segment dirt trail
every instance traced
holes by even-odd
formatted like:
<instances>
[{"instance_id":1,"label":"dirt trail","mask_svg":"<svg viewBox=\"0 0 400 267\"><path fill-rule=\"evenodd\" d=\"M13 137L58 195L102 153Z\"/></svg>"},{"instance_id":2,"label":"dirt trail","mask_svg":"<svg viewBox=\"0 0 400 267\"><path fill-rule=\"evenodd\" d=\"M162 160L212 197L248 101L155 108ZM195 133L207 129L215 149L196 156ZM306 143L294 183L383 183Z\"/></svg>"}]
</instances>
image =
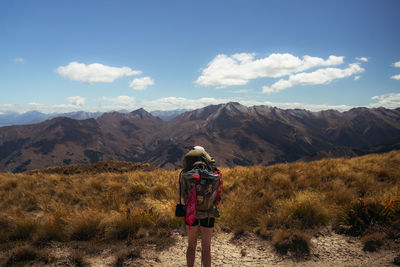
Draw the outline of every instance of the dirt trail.
<instances>
[{"instance_id":1,"label":"dirt trail","mask_svg":"<svg viewBox=\"0 0 400 267\"><path fill-rule=\"evenodd\" d=\"M296 259L290 255L282 256L276 252L272 246L270 241L264 240L253 234L247 234L235 239L233 234L221 232L214 234L212 241L212 266L312 266L366 266L395 266L393 263L394 258L399 255L400 249L400 242L385 246L377 252L366 252L362 250L362 243L358 238L340 235L328 230L320 232L318 237L311 238L311 254L304 259ZM126 259L122 266L186 266L186 261L185 254L187 241L185 235L175 231L172 236L176 241L173 246L163 251L157 251L154 245L146 245L143 249L140 258L134 259ZM98 267L106 267L115 266L116 258L119 251L130 248L120 244L115 246L110 245L110 247L105 246L93 254L84 254L84 257L89 266ZM70 248L56 246L51 249L53 255L56 260L46 266L75 266L71 257L73 250ZM195 266L200 266L201 248L200 240L199 239L196 254ZM44 266L39 263L34 263L29 266Z\"/></svg>"},{"instance_id":2,"label":"dirt trail","mask_svg":"<svg viewBox=\"0 0 400 267\"><path fill-rule=\"evenodd\" d=\"M215 266L394 266L393 261L400 251L399 246L383 249L378 252L364 252L362 249L362 244L360 240L356 238L339 235L331 232L327 232L311 240L312 244L312 249L310 255L307 259L297 260L293 259L290 255L282 256L275 252L269 241L263 240L256 236L250 234L235 240L233 238L233 234L223 233L218 233L213 237L212 246L212 265ZM127 266L185 266L186 237L176 232L174 234L177 241L174 246L162 252L158 252L151 248L147 248L143 251L141 259L127 263ZM198 241L195 266L200 266L200 241Z\"/></svg>"}]
</instances>

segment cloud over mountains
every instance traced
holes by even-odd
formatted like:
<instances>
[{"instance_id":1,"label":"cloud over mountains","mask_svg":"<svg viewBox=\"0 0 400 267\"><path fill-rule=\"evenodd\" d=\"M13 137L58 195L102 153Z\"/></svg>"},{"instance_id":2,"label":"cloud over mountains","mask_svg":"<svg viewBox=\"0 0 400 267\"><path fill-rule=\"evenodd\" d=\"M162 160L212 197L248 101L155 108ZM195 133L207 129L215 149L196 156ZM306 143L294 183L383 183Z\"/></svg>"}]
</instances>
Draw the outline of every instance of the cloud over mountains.
<instances>
[{"instance_id":1,"label":"cloud over mountains","mask_svg":"<svg viewBox=\"0 0 400 267\"><path fill-rule=\"evenodd\" d=\"M201 75L195 82L197 85L205 87L210 86L218 88L224 88L230 86L241 85L245 85L251 80L259 78L277 78L289 76L288 80L282 79L270 86L263 86L262 91L266 93L277 92L296 85L308 85L325 84L331 82L332 80L344 78L365 71L360 65L362 63L355 63L351 64L346 68L332 68L332 66L340 65L344 63L344 56L339 56L331 55L326 59L305 55L301 58L288 53L283 54L275 53L263 58L256 59L254 53L241 53L229 56L224 54L217 55L202 71ZM367 62L368 58L362 57L356 59L361 62ZM308 73L304 72L314 68L320 68L312 72Z\"/></svg>"},{"instance_id":2,"label":"cloud over mountains","mask_svg":"<svg viewBox=\"0 0 400 267\"><path fill-rule=\"evenodd\" d=\"M58 67L55 71L59 74L73 80L79 81L90 84L99 83L109 83L113 82L117 79L126 76L132 76L141 74L142 72L138 70L133 70L128 67L115 67L104 65L99 63L95 63L87 65L83 63L75 62L71 62L67 65Z\"/></svg>"},{"instance_id":3,"label":"cloud over mountains","mask_svg":"<svg viewBox=\"0 0 400 267\"><path fill-rule=\"evenodd\" d=\"M313 72L307 73L304 72L292 75L291 74L287 80L282 79L275 83L270 87L266 86L263 87L263 92L268 93L272 93L276 92L292 87L296 85L311 85L326 84L336 79L339 79L347 77L363 72L365 70L357 63L352 63L346 69L334 68L325 68L319 69Z\"/></svg>"},{"instance_id":4,"label":"cloud over mountains","mask_svg":"<svg viewBox=\"0 0 400 267\"><path fill-rule=\"evenodd\" d=\"M89 107L86 103L86 98L79 96L72 96L65 99L69 104L62 104L46 105L38 103L16 104L0 104L0 113L13 112L22 113L35 110L45 113L64 112L69 112L81 110L93 112L103 111L102 112L124 109L132 109L142 107L149 111L160 110L173 110L180 109L191 110L197 108L201 108L211 104L215 105L234 101L239 102L245 106L264 105L286 109L304 109L312 111L317 111L333 109L341 111L345 111L357 106L343 104L341 105L322 104L293 102L277 102L257 100L251 100L243 98L237 98L228 97L224 98L206 97L189 99L184 97L168 97L137 101L135 97L128 96L106 97L104 96L95 100L99 105L95 107ZM400 106L400 93L390 93L388 94L378 95L371 97L371 102L364 107L375 107L396 108ZM103 105L102 102L112 103L109 105Z\"/></svg>"},{"instance_id":5,"label":"cloud over mountains","mask_svg":"<svg viewBox=\"0 0 400 267\"><path fill-rule=\"evenodd\" d=\"M149 77L145 77L141 78L136 78L131 82L129 86L133 88L135 90L144 90L149 86L154 85L154 80L153 80Z\"/></svg>"},{"instance_id":6,"label":"cloud over mountains","mask_svg":"<svg viewBox=\"0 0 400 267\"><path fill-rule=\"evenodd\" d=\"M66 100L75 106L82 107L86 104L85 103L86 99L84 97L78 96L70 96L72 97L68 97Z\"/></svg>"},{"instance_id":7,"label":"cloud over mountains","mask_svg":"<svg viewBox=\"0 0 400 267\"><path fill-rule=\"evenodd\" d=\"M135 102L135 98L134 97L126 96L118 96L114 98L108 97L103 97L99 100L101 100L113 103L117 105L120 105L128 107L126 108L133 107L134 107Z\"/></svg>"},{"instance_id":8,"label":"cloud over mountains","mask_svg":"<svg viewBox=\"0 0 400 267\"><path fill-rule=\"evenodd\" d=\"M400 80L400 74L395 75L391 76L391 79ZM394 66L392 67L399 68L400 68L400 61L396 62L392 64Z\"/></svg>"},{"instance_id":9,"label":"cloud over mountains","mask_svg":"<svg viewBox=\"0 0 400 267\"><path fill-rule=\"evenodd\" d=\"M214 86L218 88L222 88L234 85L242 85L247 84L250 80L258 78L276 78L307 70L316 67L342 65L344 57L331 55L325 60L321 58L306 55L301 58L295 56L288 53L283 54L275 53L263 58L255 59L255 53L241 53L229 56L224 54L217 55L208 65L205 69L202 70L202 75L196 80L196 84L203 86Z\"/></svg>"}]
</instances>

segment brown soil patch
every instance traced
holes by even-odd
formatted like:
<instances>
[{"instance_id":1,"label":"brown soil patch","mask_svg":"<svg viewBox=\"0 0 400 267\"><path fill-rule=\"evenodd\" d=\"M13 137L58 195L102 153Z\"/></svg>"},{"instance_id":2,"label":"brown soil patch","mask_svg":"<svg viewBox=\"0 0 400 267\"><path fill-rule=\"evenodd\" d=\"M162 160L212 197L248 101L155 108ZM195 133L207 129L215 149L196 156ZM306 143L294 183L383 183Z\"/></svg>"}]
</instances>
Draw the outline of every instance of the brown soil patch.
<instances>
[{"instance_id":1,"label":"brown soil patch","mask_svg":"<svg viewBox=\"0 0 400 267\"><path fill-rule=\"evenodd\" d=\"M340 266L395 266L393 262L400 250L400 244L395 242L389 243L377 252L367 252L362 249L363 245L360 238L345 236L326 230L311 239L311 254L302 258L296 258L291 254L281 255L275 251L270 241L261 238L253 234L247 234L235 239L233 233L215 232L212 242L212 266L219 266ZM186 266L185 252L186 248L186 235L175 230L171 235L176 241L174 245L163 251L158 251L156 245L148 244L143 247L140 258L134 259L127 259L123 262L123 266ZM114 266L119 250L125 249L129 250L129 246L122 244L114 244L109 247L105 246L95 253L84 253L85 260L88 265L97 267ZM38 263L32 264L29 266L75 266L71 256L75 250L70 248L60 247L55 243L51 249L51 254L56 260L48 264ZM195 266L200 266L201 246L199 239L197 249Z\"/></svg>"}]
</instances>

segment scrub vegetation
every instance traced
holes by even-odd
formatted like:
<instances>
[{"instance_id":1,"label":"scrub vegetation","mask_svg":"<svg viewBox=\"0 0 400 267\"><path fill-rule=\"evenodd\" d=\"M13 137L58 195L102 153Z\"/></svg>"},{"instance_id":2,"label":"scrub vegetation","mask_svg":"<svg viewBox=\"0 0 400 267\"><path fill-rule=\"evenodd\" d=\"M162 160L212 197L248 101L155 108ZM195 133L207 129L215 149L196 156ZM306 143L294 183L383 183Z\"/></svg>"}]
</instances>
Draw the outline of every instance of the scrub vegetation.
<instances>
[{"instance_id":1,"label":"scrub vegetation","mask_svg":"<svg viewBox=\"0 0 400 267\"><path fill-rule=\"evenodd\" d=\"M254 232L271 241L279 254L291 251L296 255L308 253L311 235L323 227L331 227L338 232L363 238L366 251L378 250L386 240L399 238L400 224L400 151L393 151L385 154L371 155L349 159L327 159L308 163L300 162L267 166L223 168L223 202L220 207L221 216L216 223L217 230L230 231L235 233ZM0 173L0 252L6 259L5 264L31 260L44 261L52 260L44 252L52 242L58 242L72 247L87 243L88 254L94 245L120 241L137 245L133 254L131 248L118 256L118 266L125 258L140 257L140 246L149 242L162 249L173 244L171 230L184 228L182 218L175 218L174 212L178 199L178 171L156 169L115 172L98 172L98 167L94 173L88 171L71 174L38 171L20 174ZM73 256L84 265L84 256Z\"/></svg>"}]
</instances>

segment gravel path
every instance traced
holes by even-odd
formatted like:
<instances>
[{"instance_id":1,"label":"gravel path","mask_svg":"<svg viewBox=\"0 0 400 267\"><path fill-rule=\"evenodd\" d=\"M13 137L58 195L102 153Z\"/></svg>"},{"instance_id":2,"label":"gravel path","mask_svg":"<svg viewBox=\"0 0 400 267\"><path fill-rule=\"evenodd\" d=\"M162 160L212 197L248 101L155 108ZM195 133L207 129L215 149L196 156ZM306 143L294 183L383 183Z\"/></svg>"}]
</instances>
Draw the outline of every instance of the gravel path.
<instances>
[{"instance_id":1,"label":"gravel path","mask_svg":"<svg viewBox=\"0 0 400 267\"><path fill-rule=\"evenodd\" d=\"M311 253L304 259L297 259L290 255L281 256L273 248L270 241L264 240L253 234L247 234L235 239L233 234L221 232L214 234L212 241L212 266L309 266L313 267L320 266L363 266L367 267L374 266L394 266L393 259L400 254L400 242L385 246L377 252L366 252L362 250L362 243L358 238L340 235L327 230L324 232L320 232L318 236L311 239ZM107 246L105 243L102 248L96 250L97 252L88 254L83 251L61 246L56 244L49 250L56 260L46 265L39 263L32 263L28 266L75 266L72 255L78 251L82 254L88 266L99 267L108 267L115 266L117 255L124 250L130 250L122 243ZM173 267L186 266L185 254L187 241L186 236L176 231L171 235L176 241L174 245L164 251L157 251L155 245L146 245L142 250L140 259L126 259L122 266L169 266ZM199 239L196 254L195 266L200 266L201 246Z\"/></svg>"},{"instance_id":2,"label":"gravel path","mask_svg":"<svg viewBox=\"0 0 400 267\"><path fill-rule=\"evenodd\" d=\"M289 255L285 256L281 256L275 252L269 241L263 240L256 236L250 234L235 240L233 234L223 233L219 233L214 236L212 242L212 265L215 266L337 266L394 266L393 259L399 254L400 246L395 246L390 248L382 249L378 252L364 252L362 249L362 244L360 240L356 238L339 235L329 232L311 239L312 247L310 255L307 259L297 260ZM177 241L174 246L162 252L158 252L151 248L145 249L142 254L142 258L127 264L127 266L186 266L185 254L186 244L186 237L178 233L174 233L174 237ZM200 241L198 241L195 266L200 266Z\"/></svg>"}]
</instances>

